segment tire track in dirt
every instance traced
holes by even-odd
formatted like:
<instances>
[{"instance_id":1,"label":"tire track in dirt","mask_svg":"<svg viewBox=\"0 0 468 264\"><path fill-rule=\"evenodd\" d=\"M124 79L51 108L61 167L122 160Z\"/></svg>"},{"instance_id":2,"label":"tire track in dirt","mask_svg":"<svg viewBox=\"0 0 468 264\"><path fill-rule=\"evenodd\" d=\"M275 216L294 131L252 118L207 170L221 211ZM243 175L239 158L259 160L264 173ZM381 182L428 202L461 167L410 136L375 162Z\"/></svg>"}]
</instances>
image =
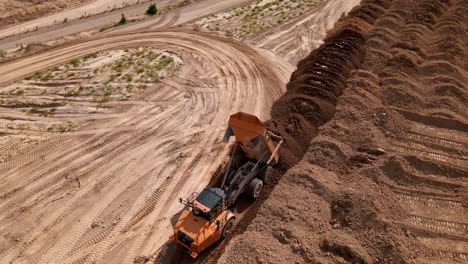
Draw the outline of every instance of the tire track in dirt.
<instances>
[{"instance_id":1,"label":"tire track in dirt","mask_svg":"<svg viewBox=\"0 0 468 264\"><path fill-rule=\"evenodd\" d=\"M139 255L152 255L165 241L157 238L150 247L144 245L143 241L151 240L154 233L170 234L169 218L180 209L175 198L203 187L227 153L220 140L228 116L237 111L247 111L264 119L269 116L269 104L281 94L285 79L287 66L278 65L278 60L271 62L251 48L238 42L204 34L179 31L181 32L154 32L121 34L56 48L0 65L1 84L5 85L39 70L56 66L78 57L104 50L145 46L160 47L179 53L184 63L178 75L185 83L170 78L157 85L157 92L148 90L124 106L112 108L111 114L92 114L77 118L82 125L69 132L42 141L39 146L30 148L23 157L15 157L0 166L7 180L0 185L0 193L8 194L0 206L5 213L0 220L0 235L10 238L0 245L0 261L60 263L72 261L116 262L109 253L117 246L132 249L125 259L130 262ZM163 106L158 102L173 101ZM26 205L24 209L18 210L18 205Z\"/></svg>"},{"instance_id":2,"label":"tire track in dirt","mask_svg":"<svg viewBox=\"0 0 468 264\"><path fill-rule=\"evenodd\" d=\"M337 0L322 1L315 10L279 27L267 32L258 34L247 41L261 48L269 50L295 64L305 57L313 50L319 47L323 42L322 40L326 37L327 31L331 29L335 23L342 15L347 13L361 1L355 0L349 1Z\"/></svg>"}]
</instances>

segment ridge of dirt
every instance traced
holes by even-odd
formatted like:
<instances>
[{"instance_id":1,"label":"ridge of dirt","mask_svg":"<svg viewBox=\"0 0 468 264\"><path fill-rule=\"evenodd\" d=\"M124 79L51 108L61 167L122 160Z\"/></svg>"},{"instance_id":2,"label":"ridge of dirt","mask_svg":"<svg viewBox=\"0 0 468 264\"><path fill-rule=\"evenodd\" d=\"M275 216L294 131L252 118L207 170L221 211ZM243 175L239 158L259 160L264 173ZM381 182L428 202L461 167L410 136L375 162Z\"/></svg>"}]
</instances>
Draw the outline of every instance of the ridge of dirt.
<instances>
[{"instance_id":1,"label":"ridge of dirt","mask_svg":"<svg viewBox=\"0 0 468 264\"><path fill-rule=\"evenodd\" d=\"M459 263L468 260L468 217L466 200L468 196L468 147L466 89L467 77L467 2L454 0L438 1L431 0L413 1L394 0L390 1L364 1L345 18L339 22L321 47L300 62L287 87L287 93L273 105L270 128L287 140L281 152L283 159L281 170L289 169L270 193L256 205L258 210L225 246L218 263Z\"/></svg>"},{"instance_id":2,"label":"ridge of dirt","mask_svg":"<svg viewBox=\"0 0 468 264\"><path fill-rule=\"evenodd\" d=\"M332 118L335 113L335 105L344 88L345 83L351 71L359 67L364 53L362 48L366 39L365 35L371 26L372 18L359 19L362 11L357 8L351 10L347 17L357 16L351 21L340 20L324 41L323 45L311 52L311 54L299 62L298 68L292 75L285 94L272 105L272 119L266 123L270 130L283 136L285 143L281 150L281 161L277 168L277 172L265 187L262 196L250 207L232 233L232 238L248 230L250 224L255 218L258 210L261 210L263 202L268 201L268 198L284 173L302 159L312 138L317 135L318 127ZM223 241L203 263L214 263L221 257L229 241ZM339 56L338 61L331 61L330 57ZM362 8L368 8L369 3L361 3ZM321 79L327 80L321 83Z\"/></svg>"}]
</instances>

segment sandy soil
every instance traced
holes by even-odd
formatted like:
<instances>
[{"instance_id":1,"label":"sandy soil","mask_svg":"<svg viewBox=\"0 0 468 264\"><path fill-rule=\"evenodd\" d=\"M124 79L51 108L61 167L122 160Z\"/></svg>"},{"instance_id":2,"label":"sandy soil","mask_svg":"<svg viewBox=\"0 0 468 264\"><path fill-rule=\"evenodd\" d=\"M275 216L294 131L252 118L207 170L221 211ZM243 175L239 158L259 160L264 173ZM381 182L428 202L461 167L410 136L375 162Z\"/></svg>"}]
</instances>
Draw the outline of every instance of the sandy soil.
<instances>
[{"instance_id":1,"label":"sandy soil","mask_svg":"<svg viewBox=\"0 0 468 264\"><path fill-rule=\"evenodd\" d=\"M397 1L366 1L338 24L323 45L300 62L288 85L287 93L273 105L271 128L286 138L287 144L282 152L284 170L289 169L269 196L263 200L249 226L240 226L240 235L233 237L219 263L466 263L468 256L467 228L468 222L467 200L468 196L468 151L466 46L467 8L466 1Z\"/></svg>"},{"instance_id":2,"label":"sandy soil","mask_svg":"<svg viewBox=\"0 0 468 264\"><path fill-rule=\"evenodd\" d=\"M102 14L51 26L23 34L4 38L0 38L0 61L38 52L50 47L75 42L80 39L84 40L88 40L95 35L104 34L112 34L120 32L131 32L139 30L162 29L178 26L189 21L199 19L208 15L238 6L252 0L232 0L228 1L208 0L192 0L188 2L180 0L174 1L165 0L159 2L158 6L162 14L152 17L147 17L141 22L141 17L146 11L148 4L141 4ZM137 18L137 23L131 22L126 25L118 27L112 27L120 20L122 12L126 15L129 21L133 18ZM3 30L0 30L0 34L11 34L11 30L7 28ZM101 32L102 29L108 29L104 32Z\"/></svg>"},{"instance_id":3,"label":"sandy soil","mask_svg":"<svg viewBox=\"0 0 468 264\"><path fill-rule=\"evenodd\" d=\"M85 260L105 263L123 261L129 263L137 256L152 256L166 240L171 230L171 218L180 208L176 198L203 188L226 155L227 146L220 142L228 114L241 110L253 113L264 119L268 118L271 103L282 94L289 72L271 62L246 45L212 36L179 32L130 34L100 39L60 48L0 65L1 80L10 83L22 76L28 76L47 67L65 67L60 65L78 57L110 50L138 47L152 47L176 53L182 64L173 76L165 78L125 101L111 99L105 103L104 111L83 112L87 108L95 108L96 103L83 94L65 98L66 94L54 93L54 97L31 91L17 96L21 100L48 102L67 101L70 108L81 105L80 111L66 111L58 106L55 114L46 116L16 111L2 111L2 132L6 138L11 135L13 144L22 142L14 139L18 135L32 134L44 138L29 147L10 146L17 152L2 163L1 204L2 211L0 232L2 237L0 261L59 263ZM44 127L57 122L71 123L70 127L62 131L34 130L33 126ZM28 122L30 126L12 126L18 122ZM10 151L7 145L1 150ZM49 86L56 81L49 79ZM86 81L79 78L70 81ZM59 86L68 85L60 81ZM266 98L260 102L256 98ZM124 256L117 252L125 252Z\"/></svg>"},{"instance_id":4,"label":"sandy soil","mask_svg":"<svg viewBox=\"0 0 468 264\"><path fill-rule=\"evenodd\" d=\"M308 13L318 4L317 0L296 1L292 0L279 1L265 0L256 0L256 1L234 9L207 17L195 23L202 30L207 31L224 33L225 35L239 39L254 35L259 32L275 27L298 16Z\"/></svg>"},{"instance_id":5,"label":"sandy soil","mask_svg":"<svg viewBox=\"0 0 468 264\"><path fill-rule=\"evenodd\" d=\"M311 51L316 48L322 43L327 31L332 28L334 24L340 17L344 15L360 2L359 0L345 1L339 0L317 1L319 0L299 1L274 1L258 0L238 8L233 9L204 18L195 22L194 25L197 30L207 31L242 40L250 44L274 53L294 64L307 55Z\"/></svg>"},{"instance_id":6,"label":"sandy soil","mask_svg":"<svg viewBox=\"0 0 468 264\"><path fill-rule=\"evenodd\" d=\"M55 12L59 11L63 9L81 5L91 1L89 0L63 0L41 1L27 1L14 0L10 1L0 1L0 23L2 28L13 24L18 23Z\"/></svg>"},{"instance_id":7,"label":"sandy soil","mask_svg":"<svg viewBox=\"0 0 468 264\"><path fill-rule=\"evenodd\" d=\"M54 1L34 1L18 4L18 1L7 1L3 9L4 19L0 18L2 25L13 25L0 29L0 39L37 30L44 27L59 24L63 24L71 21L114 10L119 9L139 3L148 2L148 0L115 0L111 1L107 0L83 0L79 1L67 0L58 0ZM158 1L158 4L164 5L168 5L168 0ZM0 11L2 11L2 7L0 4Z\"/></svg>"}]
</instances>

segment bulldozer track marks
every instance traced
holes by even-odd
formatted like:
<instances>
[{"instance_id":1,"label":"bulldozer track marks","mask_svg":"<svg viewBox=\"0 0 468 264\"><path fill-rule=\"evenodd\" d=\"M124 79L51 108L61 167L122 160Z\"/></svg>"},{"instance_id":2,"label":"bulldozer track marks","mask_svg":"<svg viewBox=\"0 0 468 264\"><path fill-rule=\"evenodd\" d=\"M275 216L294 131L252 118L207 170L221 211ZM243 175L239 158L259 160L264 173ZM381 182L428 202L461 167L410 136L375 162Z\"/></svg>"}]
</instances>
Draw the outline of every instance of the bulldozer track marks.
<instances>
[{"instance_id":1,"label":"bulldozer track marks","mask_svg":"<svg viewBox=\"0 0 468 264\"><path fill-rule=\"evenodd\" d=\"M466 235L468 231L468 224L459 223L447 221L438 220L430 218L420 217L421 216L410 215L408 218L408 222L416 226L420 226L436 231L441 232L454 233L460 235Z\"/></svg>"},{"instance_id":2,"label":"bulldozer track marks","mask_svg":"<svg viewBox=\"0 0 468 264\"><path fill-rule=\"evenodd\" d=\"M0 235L5 235L10 227L19 225L12 220L22 214L19 224L28 227L17 234L21 241L14 244L0 243L0 263L18 260L30 263L79 263L102 262L115 247L129 249L124 261L131 262L137 256L151 253L166 242L161 238L170 233L169 218L180 209L175 198L186 196L188 192L197 190L208 183L212 173L222 161L227 149L221 141L227 118L233 112L246 111L265 119L269 117L269 106L281 93L289 75L288 66L278 65L279 60L271 61L250 47L239 42L205 34L179 31L169 32L129 33L111 36L57 48L9 62L0 66L1 84L10 83L36 71L43 70L91 53L105 50L143 46L162 47L179 54L184 62L176 78L168 77L129 101L115 102L111 100L106 112L69 117L75 126L69 131L60 134L46 132L48 119L41 117L28 134L37 135L37 144L20 149L14 140L0 148L0 157L4 156L4 149L16 149L22 154L6 158L0 165L1 182L0 219L6 228L0 230ZM51 85L47 83L25 84L29 87L47 88L49 93L58 85L65 86L71 83L63 80ZM87 99L78 97L75 102L91 107ZM154 242L150 248L143 243L150 240ZM50 100L45 97L37 96L39 100ZM72 80L82 84L84 80ZM192 178L196 183L190 184ZM260 97L266 100L255 100Z\"/></svg>"},{"instance_id":3,"label":"bulldozer track marks","mask_svg":"<svg viewBox=\"0 0 468 264\"><path fill-rule=\"evenodd\" d=\"M450 156L448 155L435 152L413 148L406 146L401 146L400 143L394 143L394 146L391 148L394 150L401 153L410 153L423 158L447 164L453 166L463 168L468 168L468 158L463 156L453 155Z\"/></svg>"},{"instance_id":4,"label":"bulldozer track marks","mask_svg":"<svg viewBox=\"0 0 468 264\"><path fill-rule=\"evenodd\" d=\"M446 200L427 197L415 195L411 195L399 193L396 194L397 199L403 202L414 204L422 205L427 207L440 208L449 208L458 211L464 211L465 209L462 202L458 201Z\"/></svg>"},{"instance_id":5,"label":"bulldozer track marks","mask_svg":"<svg viewBox=\"0 0 468 264\"><path fill-rule=\"evenodd\" d=\"M410 131L412 132L406 132L405 134L407 139L420 143L423 143L435 145L440 145L452 150L457 151L466 151L468 148L468 144L458 142L442 138L424 135L414 132Z\"/></svg>"},{"instance_id":6,"label":"bulldozer track marks","mask_svg":"<svg viewBox=\"0 0 468 264\"><path fill-rule=\"evenodd\" d=\"M455 260L459 260L463 262L464 263L468 263L468 255L467 253L453 252L451 251L437 250L437 255L443 258L451 258Z\"/></svg>"},{"instance_id":7,"label":"bulldozer track marks","mask_svg":"<svg viewBox=\"0 0 468 264\"><path fill-rule=\"evenodd\" d=\"M427 161L429 165L435 167L444 166L434 175L423 170L426 164L419 164L418 160L408 163L417 170L422 170L416 173L422 182L425 177L429 181L435 181L441 184L449 184L458 190L462 190L468 187L465 172L468 168L468 133L452 124L461 124L449 119L443 120L433 117L427 117L411 112L403 112L403 117L410 117L407 121L407 129L392 140L390 148L403 157L412 155ZM468 236L467 209L463 194L456 192L446 192L442 188L438 189L435 185L424 185L423 190L413 191L409 189L401 192L396 186L392 186L396 197L403 208L407 209L407 214L404 220L408 225L423 230L434 237L442 237L436 242L428 242L426 247L432 251L435 258L445 261L468 263L468 253L455 248L451 249L449 245L464 243L462 239L443 246L442 248L444 236L451 236L458 239Z\"/></svg>"},{"instance_id":8,"label":"bulldozer track marks","mask_svg":"<svg viewBox=\"0 0 468 264\"><path fill-rule=\"evenodd\" d=\"M432 135L435 137L451 141L459 142L463 144L468 144L468 135L459 131L431 126L420 123L413 122L412 126L414 131L423 132L427 135Z\"/></svg>"},{"instance_id":9,"label":"bulldozer track marks","mask_svg":"<svg viewBox=\"0 0 468 264\"><path fill-rule=\"evenodd\" d=\"M434 180L444 183L449 183L458 188L466 188L466 180L462 173L468 169L468 159L467 154L468 144L468 134L461 131L428 125L412 120L408 120L409 128L392 141L391 149L402 155L413 155L429 162L435 166L440 164L457 171L449 173L442 170L436 175L430 175L426 172L417 173L421 179ZM408 190L400 191L393 187L396 197L400 203L407 211L406 223L411 226L425 230L441 236L452 235L458 237L465 237L468 233L468 221L466 204L463 200L463 193L460 197L457 193L444 192L440 195L441 189L437 190L431 185L425 185L426 190L416 191ZM436 258L458 262L468 262L468 253L434 247L437 243L428 245Z\"/></svg>"}]
</instances>

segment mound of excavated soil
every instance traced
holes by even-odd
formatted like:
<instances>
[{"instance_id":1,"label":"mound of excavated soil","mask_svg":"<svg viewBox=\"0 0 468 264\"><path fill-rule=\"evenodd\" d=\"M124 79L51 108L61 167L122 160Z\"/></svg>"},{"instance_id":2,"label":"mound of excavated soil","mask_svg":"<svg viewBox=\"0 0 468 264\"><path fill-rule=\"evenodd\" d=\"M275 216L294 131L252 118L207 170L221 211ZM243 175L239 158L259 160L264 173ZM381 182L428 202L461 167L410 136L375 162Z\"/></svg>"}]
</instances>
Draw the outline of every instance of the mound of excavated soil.
<instances>
[{"instance_id":1,"label":"mound of excavated soil","mask_svg":"<svg viewBox=\"0 0 468 264\"><path fill-rule=\"evenodd\" d=\"M257 213L243 233L234 237L226 247L219 263L458 263L468 260L468 214L467 210L468 184L468 169L467 52L468 2L454 0L382 1L364 1L336 25L322 46L300 62L288 85L286 94L273 105L270 128L287 139L281 154L283 158L282 169L289 169L259 208Z\"/></svg>"}]
</instances>

